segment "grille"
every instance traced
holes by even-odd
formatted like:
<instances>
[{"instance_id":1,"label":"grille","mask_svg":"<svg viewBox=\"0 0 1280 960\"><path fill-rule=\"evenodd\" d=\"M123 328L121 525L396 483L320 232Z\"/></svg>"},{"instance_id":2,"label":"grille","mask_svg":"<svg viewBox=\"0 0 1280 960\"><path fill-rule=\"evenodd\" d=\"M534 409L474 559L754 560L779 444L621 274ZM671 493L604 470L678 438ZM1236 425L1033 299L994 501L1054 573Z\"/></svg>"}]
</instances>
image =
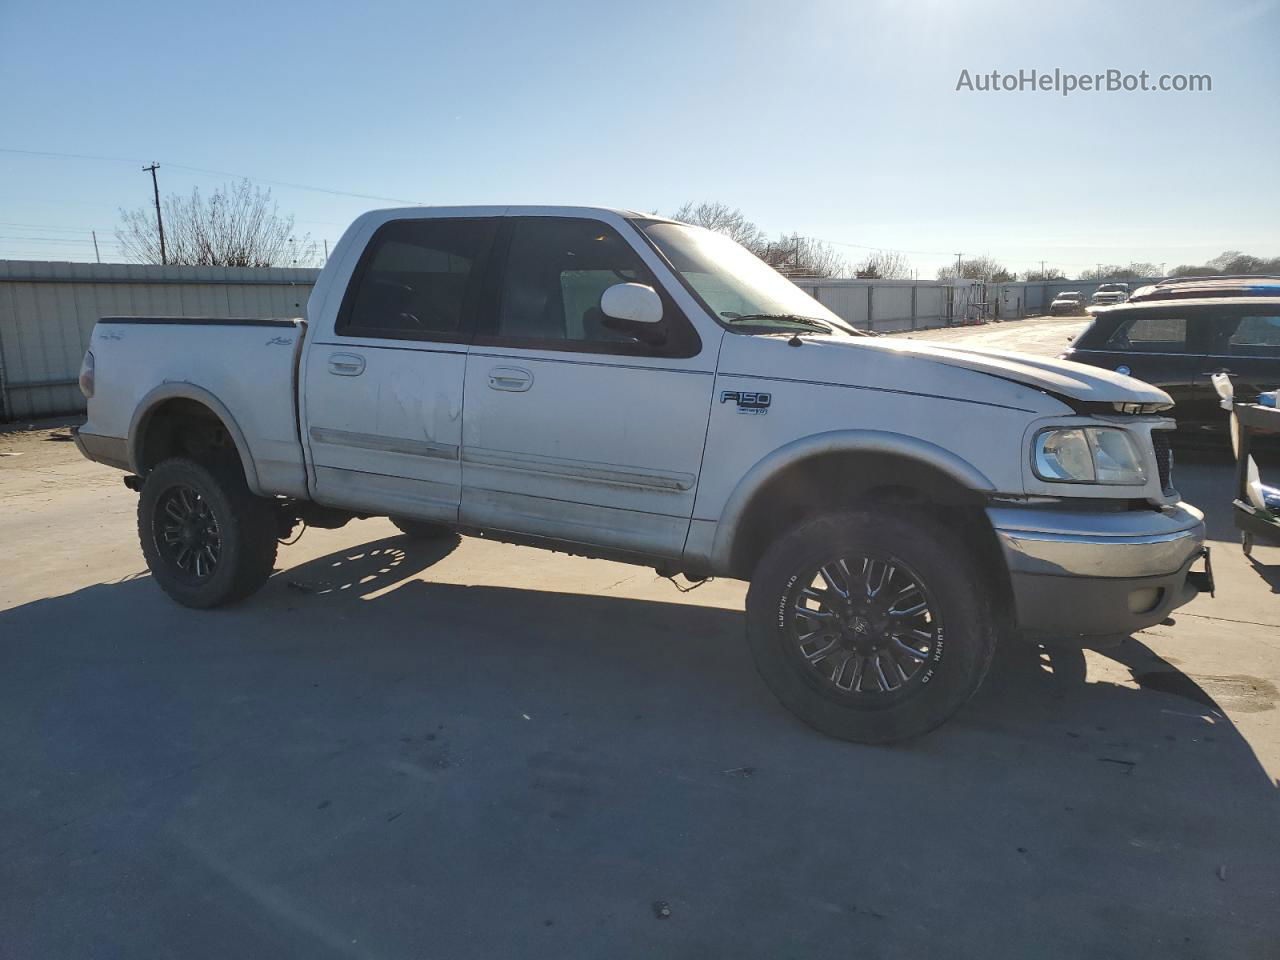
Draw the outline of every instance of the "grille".
<instances>
[{"instance_id":1,"label":"grille","mask_svg":"<svg viewBox=\"0 0 1280 960\"><path fill-rule=\"evenodd\" d=\"M1167 493L1172 491L1171 477L1172 463L1173 458L1168 430L1153 430L1151 434L1157 468L1162 491Z\"/></svg>"}]
</instances>

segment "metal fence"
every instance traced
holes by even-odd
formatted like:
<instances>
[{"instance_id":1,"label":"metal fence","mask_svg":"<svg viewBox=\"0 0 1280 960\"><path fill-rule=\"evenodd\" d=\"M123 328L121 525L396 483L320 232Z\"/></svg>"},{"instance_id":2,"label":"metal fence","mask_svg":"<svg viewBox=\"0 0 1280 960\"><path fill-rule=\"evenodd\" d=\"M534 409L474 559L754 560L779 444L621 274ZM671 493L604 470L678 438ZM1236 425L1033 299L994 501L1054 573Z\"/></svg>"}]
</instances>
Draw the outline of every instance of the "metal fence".
<instances>
[{"instance_id":1,"label":"metal fence","mask_svg":"<svg viewBox=\"0 0 1280 960\"><path fill-rule=\"evenodd\" d=\"M76 384L79 369L94 323L105 315L157 315L193 317L300 317L319 271L312 269L191 267L0 260L0 421L31 419L83 411L85 404Z\"/></svg>"},{"instance_id":2,"label":"metal fence","mask_svg":"<svg viewBox=\"0 0 1280 960\"><path fill-rule=\"evenodd\" d=\"M1044 282L1022 282L995 284L988 284L986 295L990 305L990 316L996 319L1016 319L1035 314L1047 313L1054 298L1061 292L1076 291L1084 294L1087 302L1102 284L1117 281L1087 281L1055 280ZM1124 281L1132 292L1145 285L1157 282L1161 278L1145 278Z\"/></svg>"},{"instance_id":3,"label":"metal fence","mask_svg":"<svg viewBox=\"0 0 1280 960\"><path fill-rule=\"evenodd\" d=\"M962 298L967 285L954 288L948 282L922 281L793 278L796 284L841 318L862 329L889 332L946 326L954 316L960 316L958 296Z\"/></svg>"}]
</instances>

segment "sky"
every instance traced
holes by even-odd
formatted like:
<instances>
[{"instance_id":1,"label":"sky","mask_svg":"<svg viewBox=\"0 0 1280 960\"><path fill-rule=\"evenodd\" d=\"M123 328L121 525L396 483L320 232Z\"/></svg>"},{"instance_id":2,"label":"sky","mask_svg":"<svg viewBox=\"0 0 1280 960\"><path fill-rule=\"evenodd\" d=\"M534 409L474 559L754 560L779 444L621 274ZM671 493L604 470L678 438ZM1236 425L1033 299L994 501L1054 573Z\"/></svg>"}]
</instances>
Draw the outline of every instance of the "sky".
<instances>
[{"instance_id":1,"label":"sky","mask_svg":"<svg viewBox=\"0 0 1280 960\"><path fill-rule=\"evenodd\" d=\"M103 260L119 260L114 233L121 210L151 203L151 182L140 166L157 160L162 193L207 192L241 175L265 186L302 235L332 246L351 219L367 209L407 204L575 203L670 213L685 201L717 200L738 208L772 235L792 232L827 241L855 262L873 249L902 250L923 279L961 253L993 256L1013 271L1054 265L1070 276L1097 263L1199 263L1228 249L1280 256L1280 0L1040 3L964 0L629 3L571 2L275 2L161 3L0 0L0 258L93 260L92 229L97 231ZM1209 74L1209 92L988 92L956 89L962 74L1072 72Z\"/></svg>"}]
</instances>

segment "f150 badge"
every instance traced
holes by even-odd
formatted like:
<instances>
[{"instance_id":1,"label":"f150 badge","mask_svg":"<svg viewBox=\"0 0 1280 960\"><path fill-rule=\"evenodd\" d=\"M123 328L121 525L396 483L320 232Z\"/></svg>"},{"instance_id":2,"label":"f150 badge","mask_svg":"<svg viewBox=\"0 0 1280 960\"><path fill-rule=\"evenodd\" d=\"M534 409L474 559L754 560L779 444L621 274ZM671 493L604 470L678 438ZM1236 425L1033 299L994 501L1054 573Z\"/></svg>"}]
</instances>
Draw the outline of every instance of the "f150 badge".
<instances>
[{"instance_id":1,"label":"f150 badge","mask_svg":"<svg viewBox=\"0 0 1280 960\"><path fill-rule=\"evenodd\" d=\"M735 402L738 414L764 415L768 413L768 409L771 403L771 394L763 392L722 391L720 398L720 403Z\"/></svg>"}]
</instances>

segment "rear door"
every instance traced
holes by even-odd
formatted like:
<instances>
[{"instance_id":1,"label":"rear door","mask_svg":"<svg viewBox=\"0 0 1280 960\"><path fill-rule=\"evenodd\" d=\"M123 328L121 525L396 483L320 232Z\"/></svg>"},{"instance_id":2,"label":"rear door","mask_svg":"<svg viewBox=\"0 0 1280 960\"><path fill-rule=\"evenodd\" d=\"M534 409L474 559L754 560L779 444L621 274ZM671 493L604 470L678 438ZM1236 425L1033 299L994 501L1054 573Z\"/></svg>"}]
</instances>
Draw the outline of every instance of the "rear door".
<instances>
[{"instance_id":1,"label":"rear door","mask_svg":"<svg viewBox=\"0 0 1280 960\"><path fill-rule=\"evenodd\" d=\"M309 346L304 367L304 441L309 445L316 501L332 505L451 522L457 521L460 498L463 387L467 347L489 253L499 220L494 218L426 218L390 221L373 233L348 287L331 336L322 336Z\"/></svg>"},{"instance_id":2,"label":"rear door","mask_svg":"<svg viewBox=\"0 0 1280 960\"><path fill-rule=\"evenodd\" d=\"M1280 309L1250 306L1233 310L1234 316L1230 318L1230 334L1225 339L1225 357L1222 362L1231 373L1236 395L1244 399L1251 399L1258 393L1280 388Z\"/></svg>"},{"instance_id":3,"label":"rear door","mask_svg":"<svg viewBox=\"0 0 1280 960\"><path fill-rule=\"evenodd\" d=\"M505 229L506 256L495 287L496 303L482 318L466 365L462 521L469 525L621 549L648 556L679 557L688 531L705 438L714 379L715 344L703 344L688 320L657 281L641 252L608 223L590 218L515 217ZM663 343L647 343L609 328L599 308L601 294L611 285L627 282L646 283L659 291L664 306Z\"/></svg>"}]
</instances>

